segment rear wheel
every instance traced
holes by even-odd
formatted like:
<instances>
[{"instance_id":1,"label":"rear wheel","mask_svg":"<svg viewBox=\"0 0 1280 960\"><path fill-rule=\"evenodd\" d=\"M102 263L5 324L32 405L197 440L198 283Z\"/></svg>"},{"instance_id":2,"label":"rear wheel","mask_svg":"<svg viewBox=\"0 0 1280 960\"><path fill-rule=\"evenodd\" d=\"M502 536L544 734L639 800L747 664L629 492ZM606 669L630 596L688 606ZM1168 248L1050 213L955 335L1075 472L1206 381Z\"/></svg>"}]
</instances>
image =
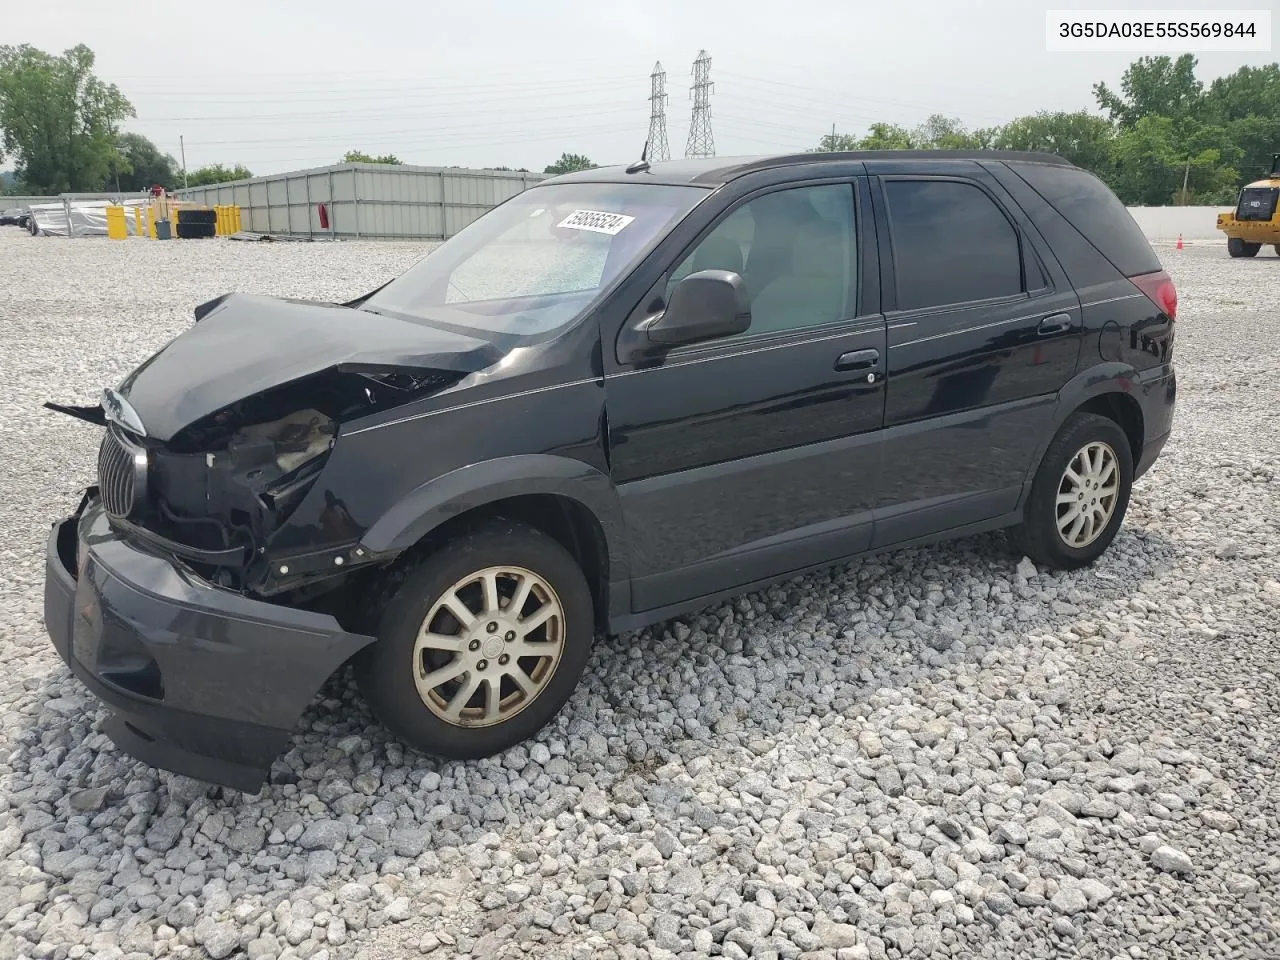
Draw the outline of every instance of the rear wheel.
<instances>
[{"instance_id":1,"label":"rear wheel","mask_svg":"<svg viewBox=\"0 0 1280 960\"><path fill-rule=\"evenodd\" d=\"M571 696L587 663L594 634L593 604L589 585L573 557L555 540L535 528L511 521L498 521L444 544L405 574L382 610L376 640L357 664L357 681L372 710L398 737L428 754L451 759L470 759L494 755L532 736L555 716Z\"/></svg>"},{"instance_id":2,"label":"rear wheel","mask_svg":"<svg viewBox=\"0 0 1280 960\"><path fill-rule=\"evenodd\" d=\"M1133 475L1132 453L1126 433L1113 421L1097 414L1075 413L1063 426L1046 451L1024 510L1023 522L1011 531L1011 539L1022 552L1038 563L1056 569L1075 569L1092 563L1106 551L1121 526L1128 505Z\"/></svg>"},{"instance_id":3,"label":"rear wheel","mask_svg":"<svg viewBox=\"0 0 1280 960\"><path fill-rule=\"evenodd\" d=\"M1274 244L1274 249L1278 256L1279 254L1280 256L1280 243L1276 243L1278 244Z\"/></svg>"},{"instance_id":4,"label":"rear wheel","mask_svg":"<svg viewBox=\"0 0 1280 960\"><path fill-rule=\"evenodd\" d=\"M1255 257L1261 248L1261 243L1251 243L1237 237L1232 237L1228 239L1228 252L1231 257Z\"/></svg>"}]
</instances>

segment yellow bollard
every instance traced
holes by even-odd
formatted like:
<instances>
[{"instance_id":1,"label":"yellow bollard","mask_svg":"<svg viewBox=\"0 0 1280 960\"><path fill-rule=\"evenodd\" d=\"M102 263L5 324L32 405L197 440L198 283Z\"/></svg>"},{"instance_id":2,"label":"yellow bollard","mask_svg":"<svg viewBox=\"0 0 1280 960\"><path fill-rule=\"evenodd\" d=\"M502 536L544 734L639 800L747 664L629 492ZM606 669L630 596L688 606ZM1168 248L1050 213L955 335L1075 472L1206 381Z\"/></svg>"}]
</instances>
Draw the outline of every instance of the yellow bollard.
<instances>
[{"instance_id":1,"label":"yellow bollard","mask_svg":"<svg viewBox=\"0 0 1280 960\"><path fill-rule=\"evenodd\" d=\"M136 206L133 208L134 220L135 236L140 237L145 236L143 223L142 210L142 206Z\"/></svg>"},{"instance_id":2,"label":"yellow bollard","mask_svg":"<svg viewBox=\"0 0 1280 960\"><path fill-rule=\"evenodd\" d=\"M119 205L109 205L105 208L107 236L111 239L120 240L126 239L128 234L124 207Z\"/></svg>"},{"instance_id":3,"label":"yellow bollard","mask_svg":"<svg viewBox=\"0 0 1280 960\"><path fill-rule=\"evenodd\" d=\"M156 233L154 209L152 205L148 205L146 209L147 237L152 240L156 239Z\"/></svg>"},{"instance_id":4,"label":"yellow bollard","mask_svg":"<svg viewBox=\"0 0 1280 960\"><path fill-rule=\"evenodd\" d=\"M232 206L232 233L238 233L242 231L241 222L241 208L237 205Z\"/></svg>"}]
</instances>

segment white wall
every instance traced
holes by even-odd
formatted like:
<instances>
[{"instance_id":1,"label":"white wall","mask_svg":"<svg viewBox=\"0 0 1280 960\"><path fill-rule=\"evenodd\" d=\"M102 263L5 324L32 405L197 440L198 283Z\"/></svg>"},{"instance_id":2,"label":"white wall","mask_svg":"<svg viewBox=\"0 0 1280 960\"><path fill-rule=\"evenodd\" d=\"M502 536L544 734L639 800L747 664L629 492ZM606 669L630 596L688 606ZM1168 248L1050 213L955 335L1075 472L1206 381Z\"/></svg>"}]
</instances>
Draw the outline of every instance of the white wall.
<instances>
[{"instance_id":1,"label":"white wall","mask_svg":"<svg viewBox=\"0 0 1280 960\"><path fill-rule=\"evenodd\" d=\"M1225 236L1216 229L1216 220L1219 213L1228 212L1232 209L1230 204L1216 207L1200 206L1128 207L1130 212L1150 240L1175 240L1180 233L1184 240L1206 240L1221 239Z\"/></svg>"}]
</instances>

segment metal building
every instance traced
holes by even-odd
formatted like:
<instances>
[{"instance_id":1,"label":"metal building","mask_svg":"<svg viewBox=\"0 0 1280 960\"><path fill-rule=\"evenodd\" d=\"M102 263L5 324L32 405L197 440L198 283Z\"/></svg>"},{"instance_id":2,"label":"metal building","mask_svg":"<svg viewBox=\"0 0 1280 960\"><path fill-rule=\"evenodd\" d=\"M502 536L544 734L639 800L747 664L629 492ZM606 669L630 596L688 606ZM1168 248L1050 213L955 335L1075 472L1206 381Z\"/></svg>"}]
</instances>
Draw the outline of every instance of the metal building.
<instances>
[{"instance_id":1,"label":"metal building","mask_svg":"<svg viewBox=\"0 0 1280 960\"><path fill-rule=\"evenodd\" d=\"M176 197L210 206L233 204L240 206L243 231L323 238L443 240L451 237L488 210L548 176L537 173L362 163L340 164L176 191Z\"/></svg>"}]
</instances>

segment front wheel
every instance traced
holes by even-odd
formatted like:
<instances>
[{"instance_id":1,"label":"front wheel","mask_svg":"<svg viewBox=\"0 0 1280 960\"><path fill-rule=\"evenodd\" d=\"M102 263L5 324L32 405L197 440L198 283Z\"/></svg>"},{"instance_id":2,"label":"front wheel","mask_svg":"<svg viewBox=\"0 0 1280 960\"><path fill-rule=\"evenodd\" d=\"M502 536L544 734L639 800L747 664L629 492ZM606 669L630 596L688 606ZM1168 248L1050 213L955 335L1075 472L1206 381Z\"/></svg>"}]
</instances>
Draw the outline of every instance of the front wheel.
<instances>
[{"instance_id":1,"label":"front wheel","mask_svg":"<svg viewBox=\"0 0 1280 960\"><path fill-rule=\"evenodd\" d=\"M1010 532L1013 543L1035 562L1055 569L1070 570L1091 564L1106 551L1121 526L1129 500L1133 477L1132 453L1127 435L1113 420L1093 413L1077 413L1068 419L1050 445L1035 476L1022 523Z\"/></svg>"},{"instance_id":2,"label":"front wheel","mask_svg":"<svg viewBox=\"0 0 1280 960\"><path fill-rule=\"evenodd\" d=\"M531 526L513 521L496 521L444 544L408 571L394 589L380 616L376 640L357 663L357 683L374 713L398 737L427 754L450 759L489 757L533 736L557 714L571 696L587 663L595 631L591 589L572 555L554 539Z\"/></svg>"},{"instance_id":3,"label":"front wheel","mask_svg":"<svg viewBox=\"0 0 1280 960\"><path fill-rule=\"evenodd\" d=\"M1231 257L1255 257L1261 248L1261 243L1251 243L1237 237L1232 237L1228 239L1228 252Z\"/></svg>"}]
</instances>

